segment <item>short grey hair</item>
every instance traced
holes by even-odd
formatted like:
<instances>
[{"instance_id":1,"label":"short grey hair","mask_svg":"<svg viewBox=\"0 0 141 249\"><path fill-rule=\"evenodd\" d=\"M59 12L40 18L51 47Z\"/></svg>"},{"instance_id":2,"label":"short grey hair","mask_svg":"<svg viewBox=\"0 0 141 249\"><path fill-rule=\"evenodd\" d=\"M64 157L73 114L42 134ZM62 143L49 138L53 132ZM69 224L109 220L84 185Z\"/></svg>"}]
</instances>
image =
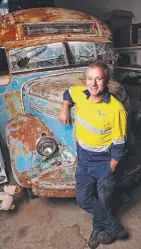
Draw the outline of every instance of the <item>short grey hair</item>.
<instances>
[{"instance_id":1,"label":"short grey hair","mask_svg":"<svg viewBox=\"0 0 141 249\"><path fill-rule=\"evenodd\" d=\"M96 68L97 67L103 69L104 73L105 78L104 76L105 85L106 83L107 85L110 77L109 68L107 64L106 64L102 61L96 61L92 63L88 66L86 73L86 76L88 71L88 70L92 68Z\"/></svg>"}]
</instances>

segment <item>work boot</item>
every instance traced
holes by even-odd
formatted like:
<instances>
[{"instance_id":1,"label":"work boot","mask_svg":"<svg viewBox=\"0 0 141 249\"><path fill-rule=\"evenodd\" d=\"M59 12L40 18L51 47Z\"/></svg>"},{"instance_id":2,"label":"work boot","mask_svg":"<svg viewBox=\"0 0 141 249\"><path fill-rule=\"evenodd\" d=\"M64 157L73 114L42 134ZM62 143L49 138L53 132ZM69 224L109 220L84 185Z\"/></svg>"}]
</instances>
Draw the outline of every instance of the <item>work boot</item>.
<instances>
[{"instance_id":1,"label":"work boot","mask_svg":"<svg viewBox=\"0 0 141 249\"><path fill-rule=\"evenodd\" d=\"M122 227L120 225L118 229L117 229L113 232L109 232L105 230L106 231L100 231L102 232L98 233L97 238L98 242L104 244L108 244L112 242L112 241L116 239L120 239L124 238L127 234L126 230Z\"/></svg>"},{"instance_id":2,"label":"work boot","mask_svg":"<svg viewBox=\"0 0 141 249\"><path fill-rule=\"evenodd\" d=\"M98 232L93 230L91 234L88 242L88 246L92 249L94 249L98 247L100 243L101 242L98 242L97 238Z\"/></svg>"}]
</instances>

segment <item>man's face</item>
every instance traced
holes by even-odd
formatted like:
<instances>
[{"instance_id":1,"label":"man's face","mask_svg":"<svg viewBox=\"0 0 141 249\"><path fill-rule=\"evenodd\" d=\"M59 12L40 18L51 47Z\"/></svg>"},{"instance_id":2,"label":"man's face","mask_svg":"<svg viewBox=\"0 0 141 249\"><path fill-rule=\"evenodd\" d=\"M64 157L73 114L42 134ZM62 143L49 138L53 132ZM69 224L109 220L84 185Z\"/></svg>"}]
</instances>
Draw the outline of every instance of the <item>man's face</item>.
<instances>
[{"instance_id":1,"label":"man's face","mask_svg":"<svg viewBox=\"0 0 141 249\"><path fill-rule=\"evenodd\" d=\"M96 96L94 97L102 95L104 90L106 86L104 80L105 74L104 76L104 71L103 69L99 67L94 67L96 68L88 68L87 74L86 77L86 84L91 95L92 96Z\"/></svg>"}]
</instances>

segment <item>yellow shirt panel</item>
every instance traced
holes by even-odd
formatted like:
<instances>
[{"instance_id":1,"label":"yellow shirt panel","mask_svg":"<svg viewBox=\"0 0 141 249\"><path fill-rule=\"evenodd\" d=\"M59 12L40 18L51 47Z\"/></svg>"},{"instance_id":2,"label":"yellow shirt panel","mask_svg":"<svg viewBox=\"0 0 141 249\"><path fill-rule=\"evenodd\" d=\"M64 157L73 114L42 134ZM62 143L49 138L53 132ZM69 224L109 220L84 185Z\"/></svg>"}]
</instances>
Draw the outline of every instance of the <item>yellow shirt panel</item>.
<instances>
[{"instance_id":1,"label":"yellow shirt panel","mask_svg":"<svg viewBox=\"0 0 141 249\"><path fill-rule=\"evenodd\" d=\"M76 116L78 119L76 123L76 134L78 141L79 139L83 142L88 145L95 146L103 146L112 144L112 141L120 140L126 137L127 117L125 109L122 105L116 98L111 95L108 103L104 102L96 103L92 103L91 98L87 99L86 93L82 92L88 88L84 86L75 86L70 89L70 94L73 100L76 104ZM107 133L103 131L110 131Z\"/></svg>"}]
</instances>

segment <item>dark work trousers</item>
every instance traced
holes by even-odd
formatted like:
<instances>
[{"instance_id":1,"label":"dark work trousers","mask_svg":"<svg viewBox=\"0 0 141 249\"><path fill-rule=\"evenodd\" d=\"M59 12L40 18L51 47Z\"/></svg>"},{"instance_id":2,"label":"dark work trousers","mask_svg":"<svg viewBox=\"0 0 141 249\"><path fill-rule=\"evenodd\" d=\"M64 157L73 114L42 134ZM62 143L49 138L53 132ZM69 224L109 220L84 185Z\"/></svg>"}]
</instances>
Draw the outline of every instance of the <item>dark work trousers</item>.
<instances>
[{"instance_id":1,"label":"dark work trousers","mask_svg":"<svg viewBox=\"0 0 141 249\"><path fill-rule=\"evenodd\" d=\"M92 214L94 218L93 222L93 226L94 230L99 231L104 230L104 229L110 232L115 231L118 227L119 226L117 222L110 212L110 208L109 206L110 200L112 196L115 185L116 182L114 178L114 174L110 166L110 162L105 162L97 163L90 167L87 167L81 164L80 163L78 159L78 164L76 170L76 199L79 206L84 210Z\"/></svg>"}]
</instances>

